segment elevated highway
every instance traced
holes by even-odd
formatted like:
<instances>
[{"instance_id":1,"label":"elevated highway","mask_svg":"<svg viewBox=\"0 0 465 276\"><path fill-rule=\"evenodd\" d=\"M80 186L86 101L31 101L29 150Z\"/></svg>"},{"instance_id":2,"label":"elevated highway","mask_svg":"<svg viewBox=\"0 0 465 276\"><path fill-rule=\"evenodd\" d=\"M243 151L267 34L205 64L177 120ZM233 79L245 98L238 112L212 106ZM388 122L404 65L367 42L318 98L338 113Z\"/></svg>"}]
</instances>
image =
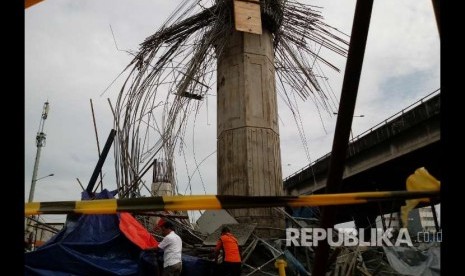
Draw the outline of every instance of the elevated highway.
<instances>
[{"instance_id":1,"label":"elevated highway","mask_svg":"<svg viewBox=\"0 0 465 276\"><path fill-rule=\"evenodd\" d=\"M405 182L408 176L420 167L424 167L437 179L441 180L441 165L440 158L441 154L440 137L440 96L439 89L359 135L350 141L344 171L341 192L404 190L405 190ZM284 188L287 195L317 194L325 192L326 181L330 160L330 152L314 162L298 171L284 180ZM404 202L387 202L382 204L378 203L355 206L341 206L337 220L340 222L352 220L355 215L372 217L384 213L396 212Z\"/></svg>"}]
</instances>

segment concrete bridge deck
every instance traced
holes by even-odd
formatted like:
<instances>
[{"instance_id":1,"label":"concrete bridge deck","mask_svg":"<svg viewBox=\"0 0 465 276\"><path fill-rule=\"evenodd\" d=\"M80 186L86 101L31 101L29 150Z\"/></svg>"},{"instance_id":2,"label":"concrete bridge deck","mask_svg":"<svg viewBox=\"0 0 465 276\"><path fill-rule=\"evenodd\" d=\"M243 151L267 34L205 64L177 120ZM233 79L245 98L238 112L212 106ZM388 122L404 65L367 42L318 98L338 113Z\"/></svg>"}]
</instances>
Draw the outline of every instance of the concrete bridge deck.
<instances>
[{"instance_id":1,"label":"concrete bridge deck","mask_svg":"<svg viewBox=\"0 0 465 276\"><path fill-rule=\"evenodd\" d=\"M420 167L425 167L436 179L441 179L440 159L441 154L440 139L440 95L439 89L354 138L349 145L342 183L342 192L370 191L405 190L405 182L408 176ZM316 194L325 192L326 181L330 159L330 152L311 164L285 179L283 185L287 195ZM340 208L341 212L338 217L338 221L345 221L350 220L354 213L370 215L395 211L405 202L388 202L380 204L370 204Z\"/></svg>"}]
</instances>

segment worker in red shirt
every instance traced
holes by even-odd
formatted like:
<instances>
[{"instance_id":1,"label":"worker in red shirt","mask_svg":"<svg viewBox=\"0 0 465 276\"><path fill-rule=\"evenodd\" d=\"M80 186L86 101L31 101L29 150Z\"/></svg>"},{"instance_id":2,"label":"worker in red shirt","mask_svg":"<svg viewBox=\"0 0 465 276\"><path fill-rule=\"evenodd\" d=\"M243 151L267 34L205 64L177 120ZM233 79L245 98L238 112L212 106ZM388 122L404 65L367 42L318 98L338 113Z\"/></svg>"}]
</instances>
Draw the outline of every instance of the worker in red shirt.
<instances>
[{"instance_id":1,"label":"worker in red shirt","mask_svg":"<svg viewBox=\"0 0 465 276\"><path fill-rule=\"evenodd\" d=\"M235 236L231 234L230 228L226 226L222 228L221 235L218 241L214 250L214 254L215 262L217 262L220 251L222 248L224 256L222 266L222 271L221 275L228 276L240 276L241 272L241 259L238 242Z\"/></svg>"}]
</instances>

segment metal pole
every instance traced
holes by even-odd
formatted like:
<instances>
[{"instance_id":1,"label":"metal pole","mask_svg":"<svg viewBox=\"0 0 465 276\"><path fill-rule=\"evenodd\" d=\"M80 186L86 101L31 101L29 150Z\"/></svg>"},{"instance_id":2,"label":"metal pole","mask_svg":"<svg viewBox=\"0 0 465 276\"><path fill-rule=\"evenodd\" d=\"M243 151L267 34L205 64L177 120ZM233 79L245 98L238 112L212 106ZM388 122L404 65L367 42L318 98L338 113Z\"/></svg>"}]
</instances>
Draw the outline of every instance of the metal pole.
<instances>
[{"instance_id":1,"label":"metal pole","mask_svg":"<svg viewBox=\"0 0 465 276\"><path fill-rule=\"evenodd\" d=\"M437 216L435 207L433 203L431 201L430 206L432 211L434 222L435 223L436 233L440 231L440 228Z\"/></svg>"},{"instance_id":2,"label":"metal pole","mask_svg":"<svg viewBox=\"0 0 465 276\"><path fill-rule=\"evenodd\" d=\"M116 134L116 130L112 129L108 137L105 145L99 159L92 175L86 188L86 190L90 196L92 193L92 191L99 174L100 173L108 153L114 140L114 138Z\"/></svg>"},{"instance_id":3,"label":"metal pole","mask_svg":"<svg viewBox=\"0 0 465 276\"><path fill-rule=\"evenodd\" d=\"M348 57L342 88L334 139L332 147L330 163L327 180L326 193L335 193L340 192L345 160L347 153L349 137L352 123L363 62L371 15L373 4L373 0L362 1L358 0L356 4L349 48ZM312 276L322 276L326 274L329 250L329 245L326 241L318 244L315 253L315 259ZM322 209L321 227L325 229L334 227L335 217L337 210L337 206L329 206Z\"/></svg>"},{"instance_id":4,"label":"metal pole","mask_svg":"<svg viewBox=\"0 0 465 276\"><path fill-rule=\"evenodd\" d=\"M39 132L37 133L36 140L37 151L36 155L31 184L28 202L32 202L34 196L35 186L37 179L37 174L38 170L41 151L41 147L45 146L46 135L43 131L45 123L45 119L46 120L48 115L49 105L48 101L44 103L44 105L39 126Z\"/></svg>"},{"instance_id":5,"label":"metal pole","mask_svg":"<svg viewBox=\"0 0 465 276\"><path fill-rule=\"evenodd\" d=\"M36 143L37 149L33 171L31 182L31 186L30 188L28 202L33 202L35 190L35 186L37 181L37 175L42 147L45 146L46 136L43 130L44 130L45 120L47 119L49 108L49 104L47 100L44 104L40 122L39 126L39 130L36 136ZM35 244L36 234L37 228L34 228L33 233L34 231L33 238L33 245L31 250L34 250ZM29 233L31 228L30 222L27 218L26 221L27 227Z\"/></svg>"},{"instance_id":6,"label":"metal pole","mask_svg":"<svg viewBox=\"0 0 465 276\"><path fill-rule=\"evenodd\" d=\"M90 99L90 103L91 107L93 121L95 134L96 138L97 147L98 151L98 156L100 159L101 153L99 143L98 134L95 117L93 106L92 99ZM101 182L101 191L103 191L103 178L101 170L100 172L100 181L99 185Z\"/></svg>"},{"instance_id":7,"label":"metal pole","mask_svg":"<svg viewBox=\"0 0 465 276\"><path fill-rule=\"evenodd\" d=\"M42 147L37 147L37 151L35 161L32 178L31 185L29 193L29 197L28 202L33 202L35 187L35 185L37 181L37 173L39 165L40 156Z\"/></svg>"}]
</instances>

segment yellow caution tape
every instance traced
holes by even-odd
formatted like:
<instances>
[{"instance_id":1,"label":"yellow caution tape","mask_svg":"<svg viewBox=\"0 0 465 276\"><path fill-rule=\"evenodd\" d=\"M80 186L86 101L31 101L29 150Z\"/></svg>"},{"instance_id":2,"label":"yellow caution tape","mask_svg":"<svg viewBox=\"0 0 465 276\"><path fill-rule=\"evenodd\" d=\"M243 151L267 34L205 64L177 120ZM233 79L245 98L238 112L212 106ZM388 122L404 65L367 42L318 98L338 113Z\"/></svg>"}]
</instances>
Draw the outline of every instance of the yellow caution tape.
<instances>
[{"instance_id":1,"label":"yellow caution tape","mask_svg":"<svg viewBox=\"0 0 465 276\"><path fill-rule=\"evenodd\" d=\"M366 192L296 196L244 196L210 195L174 196L132 198L118 199L103 199L97 200L75 201L43 202L33 202L25 204L25 215L46 214L69 214L73 213L84 214L113 214L119 212L146 211L181 210L203 210L226 209L256 208L265 207L280 207L287 206L291 207L310 206L344 205L347 204L361 204L376 201L384 201L398 199L428 198L439 196L439 189L433 189L421 191L400 191Z\"/></svg>"}]
</instances>

